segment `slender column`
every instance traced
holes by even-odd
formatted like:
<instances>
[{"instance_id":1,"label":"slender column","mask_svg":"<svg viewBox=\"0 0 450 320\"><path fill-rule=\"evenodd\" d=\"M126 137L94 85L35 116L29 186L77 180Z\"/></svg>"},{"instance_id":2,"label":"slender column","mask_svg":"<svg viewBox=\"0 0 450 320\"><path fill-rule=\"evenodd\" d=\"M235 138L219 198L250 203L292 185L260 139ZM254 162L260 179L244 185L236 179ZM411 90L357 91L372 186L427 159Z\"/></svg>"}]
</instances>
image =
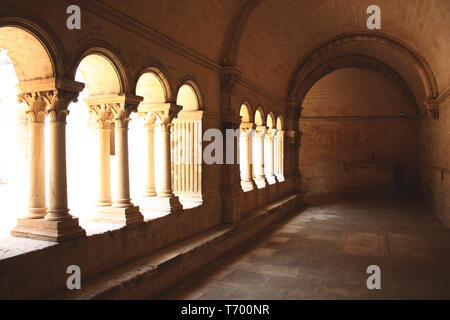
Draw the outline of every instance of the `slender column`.
<instances>
[{"instance_id":1,"label":"slender column","mask_svg":"<svg viewBox=\"0 0 450 320\"><path fill-rule=\"evenodd\" d=\"M48 111L50 118L50 163L49 186L49 206L48 213L45 217L46 220L55 221L62 221L73 218L69 213L67 197L67 180L66 157L66 118L69 113L68 106L77 97L78 93L67 91L55 90L48 93L46 97L48 105Z\"/></svg>"},{"instance_id":2,"label":"slender column","mask_svg":"<svg viewBox=\"0 0 450 320\"><path fill-rule=\"evenodd\" d=\"M267 145L268 149L266 153L267 155L267 164L265 174L266 172L266 177L269 183L275 183L276 181L274 173L274 141L276 134L277 130L275 129L268 129L267 132L266 137Z\"/></svg>"},{"instance_id":3,"label":"slender column","mask_svg":"<svg viewBox=\"0 0 450 320\"><path fill-rule=\"evenodd\" d=\"M24 218L33 219L43 218L47 214L45 184L45 169L44 136L44 122L46 115L46 102L36 93L27 93L25 94L20 94L18 101L27 103L28 107L27 113L28 119L29 143L28 142L29 156L28 162L29 164L29 183L28 206L28 212Z\"/></svg>"},{"instance_id":4,"label":"slender column","mask_svg":"<svg viewBox=\"0 0 450 320\"><path fill-rule=\"evenodd\" d=\"M283 157L284 151L284 130L278 130L277 134L278 150L278 168L277 177L278 181L284 181L284 174L283 170L284 166L283 160L284 162L284 155Z\"/></svg>"},{"instance_id":5,"label":"slender column","mask_svg":"<svg viewBox=\"0 0 450 320\"><path fill-rule=\"evenodd\" d=\"M112 120L112 114L109 110L106 104L101 104L97 105L89 105L89 109L97 116L97 121L98 155L98 196L96 206L101 207L110 206L112 205L111 190L110 163L110 124Z\"/></svg>"},{"instance_id":6,"label":"slender column","mask_svg":"<svg viewBox=\"0 0 450 320\"><path fill-rule=\"evenodd\" d=\"M146 188L144 193L144 197L151 197L156 196L155 183L155 173L154 150L154 132L155 120L156 120L155 116L149 113L142 114L146 122L145 124L147 137L147 175Z\"/></svg>"},{"instance_id":7,"label":"slender column","mask_svg":"<svg viewBox=\"0 0 450 320\"><path fill-rule=\"evenodd\" d=\"M247 191L255 189L253 177L252 156L251 148L252 144L253 133L254 125L253 123L242 123L240 127L241 133L241 143L243 143L242 151L243 148L243 153L241 156L241 164L240 164L242 172L242 176L241 178L242 182L241 184L244 190Z\"/></svg>"},{"instance_id":8,"label":"slender column","mask_svg":"<svg viewBox=\"0 0 450 320\"><path fill-rule=\"evenodd\" d=\"M155 117L155 126L158 130L157 138L160 139L159 143L160 149L155 155L155 160L159 166L159 173L156 180L156 190L157 196L149 198L148 199L145 204L145 209L170 213L182 210L182 207L177 196L174 195L172 187L171 168L171 133L172 121L181 109L181 107L174 104L167 103L163 104L154 104L146 106L146 111Z\"/></svg>"},{"instance_id":9,"label":"slender column","mask_svg":"<svg viewBox=\"0 0 450 320\"><path fill-rule=\"evenodd\" d=\"M18 219L17 226L10 232L14 236L50 241L60 242L85 235L85 231L78 225L78 219L69 214L67 199L66 147L66 118L69 112L68 107L71 102L76 100L78 93L84 88L83 84L72 80L48 78L48 79L25 82L21 82L17 85L19 92L34 92L32 96L39 96L39 105L35 105L33 111L28 113L29 118L43 122L43 101L50 119L50 148L49 197L49 203L47 213L44 218L41 211L39 217L42 219ZM43 175L44 169L43 156L43 125L31 124L30 129L30 156L37 162L30 165L30 169L37 174L31 180L30 191L34 190L38 196L32 199L31 206L45 206L45 192L37 189L44 189ZM25 96L31 97L27 93Z\"/></svg>"},{"instance_id":10,"label":"slender column","mask_svg":"<svg viewBox=\"0 0 450 320\"><path fill-rule=\"evenodd\" d=\"M255 182L258 188L262 188L267 185L267 181L265 177L264 164L264 141L266 133L266 126L257 126L255 132L255 139L254 137L255 144L255 148L256 158L254 162L255 178Z\"/></svg>"},{"instance_id":11,"label":"slender column","mask_svg":"<svg viewBox=\"0 0 450 320\"><path fill-rule=\"evenodd\" d=\"M125 107L123 103L110 104L110 110L114 113L115 129L115 136L116 140L115 142L117 162L117 184L116 197L113 206L119 208L127 208L135 206L131 203L130 193L129 170L128 141L128 124L130 120L129 116L130 116L131 111Z\"/></svg>"}]
</instances>

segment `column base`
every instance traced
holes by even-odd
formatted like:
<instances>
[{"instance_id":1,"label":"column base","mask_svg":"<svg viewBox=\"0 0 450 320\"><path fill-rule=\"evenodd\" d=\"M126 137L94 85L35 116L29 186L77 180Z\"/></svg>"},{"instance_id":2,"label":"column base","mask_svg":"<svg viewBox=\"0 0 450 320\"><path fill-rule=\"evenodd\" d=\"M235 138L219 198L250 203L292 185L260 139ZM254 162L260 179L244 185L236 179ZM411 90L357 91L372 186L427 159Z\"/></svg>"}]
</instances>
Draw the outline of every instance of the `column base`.
<instances>
[{"instance_id":1,"label":"column base","mask_svg":"<svg viewBox=\"0 0 450 320\"><path fill-rule=\"evenodd\" d=\"M111 207L98 207L95 209L95 213L94 217L92 217L91 221L128 225L136 223L143 222L143 217L139 209L139 206L135 206L124 208L109 206Z\"/></svg>"},{"instance_id":2,"label":"column base","mask_svg":"<svg viewBox=\"0 0 450 320\"><path fill-rule=\"evenodd\" d=\"M254 181L258 189L259 189L266 187L268 184L267 179L264 177L260 178L255 178Z\"/></svg>"},{"instance_id":3,"label":"column base","mask_svg":"<svg viewBox=\"0 0 450 320\"><path fill-rule=\"evenodd\" d=\"M284 182L285 180L285 179L284 175L276 175L278 182Z\"/></svg>"},{"instance_id":4,"label":"column base","mask_svg":"<svg viewBox=\"0 0 450 320\"><path fill-rule=\"evenodd\" d=\"M178 196L164 197L157 196L155 197L150 197L142 198L142 201L140 203L143 211L148 212L154 212L166 214L179 212L183 210L183 207L180 202Z\"/></svg>"},{"instance_id":5,"label":"column base","mask_svg":"<svg viewBox=\"0 0 450 320\"><path fill-rule=\"evenodd\" d=\"M272 185L270 184L274 184L278 181L277 180L275 175L269 175L265 177L267 178L266 179L268 183L268 184Z\"/></svg>"},{"instance_id":6,"label":"column base","mask_svg":"<svg viewBox=\"0 0 450 320\"><path fill-rule=\"evenodd\" d=\"M243 190L244 191L248 191L255 190L257 187L253 179L249 180L242 180L241 182L241 186Z\"/></svg>"},{"instance_id":7,"label":"column base","mask_svg":"<svg viewBox=\"0 0 450 320\"><path fill-rule=\"evenodd\" d=\"M72 239L85 236L86 234L85 230L79 226L78 218L72 217L62 221L51 221L43 219L19 219L16 227L11 231L11 235L17 237L56 242L63 242Z\"/></svg>"}]
</instances>

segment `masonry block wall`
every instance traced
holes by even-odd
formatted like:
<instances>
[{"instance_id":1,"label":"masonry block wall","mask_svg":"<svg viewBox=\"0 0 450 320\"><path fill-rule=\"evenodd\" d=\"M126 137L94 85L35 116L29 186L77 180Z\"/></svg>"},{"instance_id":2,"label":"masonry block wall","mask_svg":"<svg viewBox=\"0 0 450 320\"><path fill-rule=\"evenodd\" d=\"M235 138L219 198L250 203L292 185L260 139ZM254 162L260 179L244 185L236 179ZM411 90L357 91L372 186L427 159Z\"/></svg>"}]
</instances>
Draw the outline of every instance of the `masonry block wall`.
<instances>
[{"instance_id":1,"label":"masonry block wall","mask_svg":"<svg viewBox=\"0 0 450 320\"><path fill-rule=\"evenodd\" d=\"M401 117L400 112L412 112L395 86L387 79L375 72L361 69L349 68L336 71L326 76L316 83L303 101L303 110L299 125L302 135L299 162L302 179L301 184L303 192L338 192L370 188L369 182L384 178L369 175L382 175L384 171L358 170L358 163L373 161L377 163L398 162L398 168L395 173L394 187L398 189L418 190L418 130L415 122Z\"/></svg>"},{"instance_id":2,"label":"masonry block wall","mask_svg":"<svg viewBox=\"0 0 450 320\"><path fill-rule=\"evenodd\" d=\"M424 197L429 206L442 221L448 226L450 226L450 100L447 98L439 107L439 119L435 120L430 114L426 115L421 121L420 131L421 171L421 185Z\"/></svg>"}]
</instances>

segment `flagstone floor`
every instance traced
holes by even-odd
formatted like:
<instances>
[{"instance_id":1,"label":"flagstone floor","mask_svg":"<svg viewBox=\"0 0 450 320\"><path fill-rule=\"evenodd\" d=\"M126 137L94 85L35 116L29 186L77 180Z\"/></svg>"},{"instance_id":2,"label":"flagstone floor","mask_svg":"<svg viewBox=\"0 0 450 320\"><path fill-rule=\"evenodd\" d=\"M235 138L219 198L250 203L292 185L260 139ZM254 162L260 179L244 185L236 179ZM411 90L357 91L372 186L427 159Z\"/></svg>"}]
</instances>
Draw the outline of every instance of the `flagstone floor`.
<instances>
[{"instance_id":1,"label":"flagstone floor","mask_svg":"<svg viewBox=\"0 0 450 320\"><path fill-rule=\"evenodd\" d=\"M285 220L265 230L247 242L225 254L187 278L184 282L164 293L159 299L349 299L450 299L450 230L426 209L422 201L412 199L330 198L309 198L303 208ZM369 290L366 283L369 275L366 268L371 265L379 265L381 273L380 278L381 290Z\"/></svg>"}]
</instances>

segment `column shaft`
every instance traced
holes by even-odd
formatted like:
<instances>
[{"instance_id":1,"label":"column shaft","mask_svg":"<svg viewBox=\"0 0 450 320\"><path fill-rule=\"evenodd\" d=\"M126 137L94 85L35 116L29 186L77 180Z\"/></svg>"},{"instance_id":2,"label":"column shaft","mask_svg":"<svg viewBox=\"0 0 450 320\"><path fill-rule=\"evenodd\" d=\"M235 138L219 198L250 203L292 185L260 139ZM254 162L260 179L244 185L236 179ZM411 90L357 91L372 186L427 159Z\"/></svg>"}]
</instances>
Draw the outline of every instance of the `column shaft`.
<instances>
[{"instance_id":1,"label":"column shaft","mask_svg":"<svg viewBox=\"0 0 450 320\"><path fill-rule=\"evenodd\" d=\"M155 185L155 177L154 154L154 130L153 126L149 125L147 127L147 176L146 189L144 195L145 197L149 197L156 196Z\"/></svg>"},{"instance_id":2,"label":"column shaft","mask_svg":"<svg viewBox=\"0 0 450 320\"><path fill-rule=\"evenodd\" d=\"M110 128L97 128L98 142L98 175L99 173L98 182L98 195L97 206L111 206L112 204L111 192L110 163Z\"/></svg>"},{"instance_id":3,"label":"column shaft","mask_svg":"<svg viewBox=\"0 0 450 320\"><path fill-rule=\"evenodd\" d=\"M117 191L116 198L114 202L114 207L125 208L134 206L131 202L130 194L129 173L128 143L128 127L121 127L118 121L116 121L115 131L116 139L116 146L117 168Z\"/></svg>"},{"instance_id":4,"label":"column shaft","mask_svg":"<svg viewBox=\"0 0 450 320\"><path fill-rule=\"evenodd\" d=\"M171 180L171 168L170 139L170 124L160 125L161 141L161 158L160 162L161 166L161 177L159 185L157 187L157 192L158 196L163 197L169 197L173 196Z\"/></svg>"},{"instance_id":5,"label":"column shaft","mask_svg":"<svg viewBox=\"0 0 450 320\"><path fill-rule=\"evenodd\" d=\"M45 217L46 220L55 221L60 221L70 219L67 197L66 150L66 127L65 116L61 121L57 115L55 120L50 121L50 160L49 189L49 206L48 213ZM58 113L67 112L67 110L55 111Z\"/></svg>"},{"instance_id":6,"label":"column shaft","mask_svg":"<svg viewBox=\"0 0 450 320\"><path fill-rule=\"evenodd\" d=\"M28 124L29 136L29 182L28 209L28 213L24 218L43 218L47 212L46 203L45 180L45 164L44 141L44 122L33 122L29 120Z\"/></svg>"}]
</instances>

